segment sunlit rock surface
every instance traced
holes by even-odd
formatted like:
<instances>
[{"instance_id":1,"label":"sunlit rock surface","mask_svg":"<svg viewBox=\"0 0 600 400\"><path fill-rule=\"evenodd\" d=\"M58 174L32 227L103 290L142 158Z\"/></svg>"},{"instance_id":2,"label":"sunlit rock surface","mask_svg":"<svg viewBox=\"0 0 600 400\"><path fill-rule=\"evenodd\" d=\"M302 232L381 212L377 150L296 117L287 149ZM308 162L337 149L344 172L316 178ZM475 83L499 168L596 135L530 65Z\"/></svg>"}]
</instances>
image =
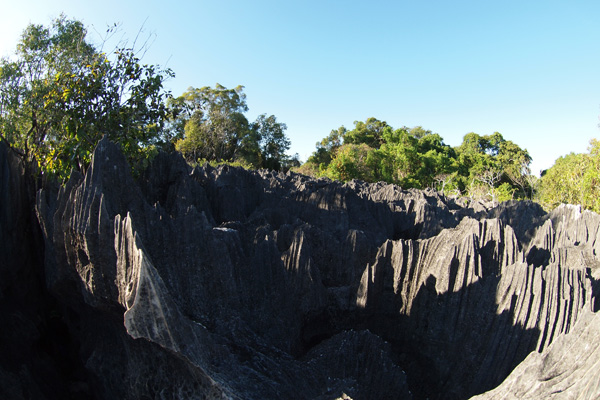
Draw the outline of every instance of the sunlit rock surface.
<instances>
[{"instance_id":1,"label":"sunlit rock surface","mask_svg":"<svg viewBox=\"0 0 600 400\"><path fill-rule=\"evenodd\" d=\"M0 385L11 398L44 398L106 398L375 399L396 398L465 399L478 394L485 398L599 397L600 392L596 350L600 336L597 317L600 270L599 215L565 205L548 214L532 202L508 202L496 207L450 199L431 191L403 190L393 185L352 182L345 184L296 175L208 166L192 169L177 155L160 154L146 172L135 180L117 147L103 139L85 175L74 173L67 184L57 189L45 184L37 193L23 178L23 170L0 144L0 215L1 305L14 320L10 326L24 335L3 333L3 344L36 349L27 354L39 362L19 363L19 353L13 350L0 362ZM61 361L66 366L54 374L63 396L54 393L41 376ZM18 302L22 298L53 305L25 307ZM62 360L52 348L58 346L69 355ZM60 322L54 329L41 329L54 319ZM43 335L46 347L35 347Z\"/></svg>"}]
</instances>

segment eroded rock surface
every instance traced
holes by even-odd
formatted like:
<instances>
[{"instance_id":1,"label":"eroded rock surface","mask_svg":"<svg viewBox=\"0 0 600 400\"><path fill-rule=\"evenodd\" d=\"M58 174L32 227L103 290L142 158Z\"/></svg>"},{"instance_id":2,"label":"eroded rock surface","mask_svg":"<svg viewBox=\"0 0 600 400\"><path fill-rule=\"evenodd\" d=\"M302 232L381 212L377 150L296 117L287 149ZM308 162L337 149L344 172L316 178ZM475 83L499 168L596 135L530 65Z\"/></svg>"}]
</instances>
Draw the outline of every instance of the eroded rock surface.
<instances>
[{"instance_id":1,"label":"eroded rock surface","mask_svg":"<svg viewBox=\"0 0 600 400\"><path fill-rule=\"evenodd\" d=\"M567 205L547 214L533 202L510 202L494 207L446 198L432 191L402 190L394 185L353 182L343 184L296 175L208 166L192 169L177 155L160 154L142 176L134 180L118 147L102 139L84 176L75 172L67 184L56 190L46 186L36 194L35 209L41 230L25 235L31 246L45 244L37 259L26 261L37 273L46 297L54 301L68 340L71 364L80 366L80 375L60 377L76 386L70 393L107 398L373 399L394 398L464 399L498 388L481 396L501 397L502 393L545 397L558 388L573 397L599 396L599 387L591 353L600 337L597 318L600 267L599 216ZM27 198L14 198L0 195L0 234L4 238L28 218L11 221L6 210L32 210ZM7 164L10 156L0 152L1 186L17 194L19 170ZM2 364L4 382L37 381ZM588 361L565 364L558 373L545 360L561 360L579 353ZM0 257L13 260L28 256L0 246ZM556 383L533 385L525 382L540 382L550 376ZM42 387L39 398L56 397ZM3 287L2 304L12 305Z\"/></svg>"}]
</instances>

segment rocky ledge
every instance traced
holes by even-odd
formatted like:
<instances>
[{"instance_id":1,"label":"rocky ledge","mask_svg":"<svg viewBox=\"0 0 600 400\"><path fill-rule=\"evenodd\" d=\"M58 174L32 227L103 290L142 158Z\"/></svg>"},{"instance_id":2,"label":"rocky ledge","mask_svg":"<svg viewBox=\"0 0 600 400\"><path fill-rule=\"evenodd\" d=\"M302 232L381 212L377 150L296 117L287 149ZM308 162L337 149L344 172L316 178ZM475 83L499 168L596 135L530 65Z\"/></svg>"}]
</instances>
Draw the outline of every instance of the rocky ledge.
<instances>
[{"instance_id":1,"label":"rocky ledge","mask_svg":"<svg viewBox=\"0 0 600 400\"><path fill-rule=\"evenodd\" d=\"M190 168L178 154L160 154L142 175L134 179L122 154L114 144L102 139L84 176L76 171L62 187L32 183L22 166L0 143L0 305L5 322L0 337L0 398L201 399L375 399L554 398L596 398L600 395L599 340L600 216L573 206L561 206L549 214L532 202L507 202L496 207L448 198L432 191L404 190L394 185L316 180L299 175L209 166Z\"/></svg>"}]
</instances>

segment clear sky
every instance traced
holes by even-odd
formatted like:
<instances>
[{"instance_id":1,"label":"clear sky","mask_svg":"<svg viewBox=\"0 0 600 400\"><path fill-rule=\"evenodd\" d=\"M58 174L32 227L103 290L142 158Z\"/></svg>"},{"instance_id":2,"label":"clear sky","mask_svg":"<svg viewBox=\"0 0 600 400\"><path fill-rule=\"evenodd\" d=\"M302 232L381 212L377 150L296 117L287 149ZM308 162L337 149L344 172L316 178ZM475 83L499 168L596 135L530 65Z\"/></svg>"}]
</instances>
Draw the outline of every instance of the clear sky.
<instances>
[{"instance_id":1,"label":"clear sky","mask_svg":"<svg viewBox=\"0 0 600 400\"><path fill-rule=\"evenodd\" d=\"M273 114L287 126L292 145L290 152L305 160L315 148L315 143L342 125L352 129L354 121L374 116L395 127L420 125L441 135L448 145L458 146L467 132L487 135L496 131L529 151L533 159L532 172L550 167L557 158L571 152L586 152L590 138L599 138L600 92L600 0L448 1L444 0L352 1L307 0L303 1L220 0L210 1L21 0L4 2L0 16L0 56L12 55L21 33L28 23L47 24L62 12L87 24L92 41L111 23L122 23L122 33L132 40L143 26L143 37L153 34L153 42L143 61L170 67L177 75L167 85L176 97L189 87L245 85L250 121L262 113Z\"/></svg>"}]
</instances>

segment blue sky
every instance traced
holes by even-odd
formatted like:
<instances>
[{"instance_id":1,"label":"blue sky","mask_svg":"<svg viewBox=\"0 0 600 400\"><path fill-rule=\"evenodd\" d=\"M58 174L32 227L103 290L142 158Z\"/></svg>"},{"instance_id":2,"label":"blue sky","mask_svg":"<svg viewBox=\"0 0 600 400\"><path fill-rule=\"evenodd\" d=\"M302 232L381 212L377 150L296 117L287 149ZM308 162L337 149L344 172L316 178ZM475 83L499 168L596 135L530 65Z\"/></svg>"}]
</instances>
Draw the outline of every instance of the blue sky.
<instances>
[{"instance_id":1,"label":"blue sky","mask_svg":"<svg viewBox=\"0 0 600 400\"><path fill-rule=\"evenodd\" d=\"M496 131L529 151L533 159L532 172L550 167L557 158L571 152L586 152L590 138L599 138L600 92L600 1L434 1L242 1L140 1L25 0L5 3L0 19L0 55L7 56L12 53L21 33L28 23L47 24L62 12L89 25L91 40L100 40L95 31L104 32L108 24L119 22L124 35L132 40L143 25L142 37L153 34L153 42L143 62L169 66L177 75L167 85L177 96L190 87L214 86L217 82L227 87L245 85L250 121L262 113L273 114L288 126L287 133L292 142L291 153L298 153L303 161L314 151L316 142L341 125L351 128L354 121L374 116L395 127L420 125L441 135L448 145L459 145L467 132L488 135Z\"/></svg>"}]
</instances>

